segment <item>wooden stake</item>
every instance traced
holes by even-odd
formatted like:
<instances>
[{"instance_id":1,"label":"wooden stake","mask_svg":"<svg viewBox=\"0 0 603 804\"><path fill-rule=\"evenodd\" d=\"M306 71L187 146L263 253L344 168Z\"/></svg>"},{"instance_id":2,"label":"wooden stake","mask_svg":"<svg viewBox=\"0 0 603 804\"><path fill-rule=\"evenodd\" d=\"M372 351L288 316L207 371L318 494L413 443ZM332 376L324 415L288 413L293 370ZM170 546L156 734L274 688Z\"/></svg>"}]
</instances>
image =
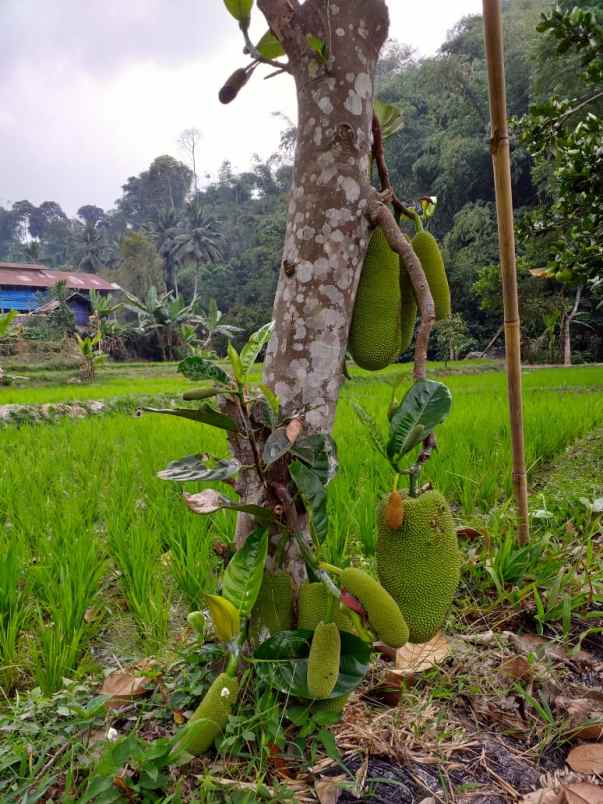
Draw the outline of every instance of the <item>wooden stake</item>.
<instances>
[{"instance_id":1,"label":"wooden stake","mask_svg":"<svg viewBox=\"0 0 603 804\"><path fill-rule=\"evenodd\" d=\"M522 399L521 349L520 325L517 284L509 142L507 119L501 0L483 0L486 57L488 70L490 110L492 135L490 145L494 172L503 296L507 378L513 455L513 485L518 511L518 540L520 544L528 544L529 537L527 479L525 464Z\"/></svg>"}]
</instances>

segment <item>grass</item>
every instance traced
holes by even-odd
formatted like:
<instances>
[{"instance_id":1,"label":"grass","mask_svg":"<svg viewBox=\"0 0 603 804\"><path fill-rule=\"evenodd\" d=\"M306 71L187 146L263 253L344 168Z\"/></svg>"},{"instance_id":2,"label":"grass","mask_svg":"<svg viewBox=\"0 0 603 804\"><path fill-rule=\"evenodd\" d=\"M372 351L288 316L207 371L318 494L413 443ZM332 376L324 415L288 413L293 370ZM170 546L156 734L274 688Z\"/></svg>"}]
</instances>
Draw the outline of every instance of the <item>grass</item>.
<instances>
[{"instance_id":1,"label":"grass","mask_svg":"<svg viewBox=\"0 0 603 804\"><path fill-rule=\"evenodd\" d=\"M215 558L211 546L213 541L230 542L234 524L233 514L223 512L209 519L192 516L180 499L180 488L157 479L155 473L173 459L202 450L222 456L226 451L225 438L217 431L180 419L149 415L138 418L120 414L91 419L5 429L0 445L0 554L0 576L7 578L0 600L0 653L4 688L29 678L50 692L85 659L89 667L91 643L106 624L126 609L136 624L139 640L132 650L153 653L170 643L184 612L200 606L202 590L213 590ZM511 493L509 442L504 377L500 372L446 377L454 398L452 415L439 432L440 448L424 473L457 507L460 520L490 509ZM344 387L334 433L339 448L341 468L329 491L331 530L325 549L327 559L338 563L359 550L370 558L375 550L375 503L391 482L391 471L375 452L350 406L353 400L362 402L383 425L393 382L407 371L398 367L378 379L361 375ZM603 369L587 368L546 369L525 373L525 402L528 460L532 474L574 440L595 427L603 417ZM186 386L170 376L137 379L135 389L148 391L152 382ZM505 568L512 561L502 551L494 568L506 583ZM122 382L108 379L106 384L83 389L113 391ZM72 392L73 388L27 389L31 393Z\"/></svg>"}]
</instances>

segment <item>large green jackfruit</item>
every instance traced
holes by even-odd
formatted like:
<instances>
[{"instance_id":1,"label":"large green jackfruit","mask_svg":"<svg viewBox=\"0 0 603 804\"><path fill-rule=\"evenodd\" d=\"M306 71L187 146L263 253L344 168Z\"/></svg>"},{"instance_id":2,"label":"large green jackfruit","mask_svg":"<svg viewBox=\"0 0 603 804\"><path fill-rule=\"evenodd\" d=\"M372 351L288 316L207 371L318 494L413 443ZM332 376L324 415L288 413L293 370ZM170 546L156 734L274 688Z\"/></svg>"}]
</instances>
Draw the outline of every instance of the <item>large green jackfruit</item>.
<instances>
[{"instance_id":1,"label":"large green jackfruit","mask_svg":"<svg viewBox=\"0 0 603 804\"><path fill-rule=\"evenodd\" d=\"M423 230L416 234L412 241L413 248L422 265L434 301L436 321L449 318L451 314L451 302L450 291L442 255L437 241L430 232Z\"/></svg>"},{"instance_id":2,"label":"large green jackfruit","mask_svg":"<svg viewBox=\"0 0 603 804\"><path fill-rule=\"evenodd\" d=\"M340 579L342 586L361 602L366 611L370 625L380 639L389 646L396 648L400 647L408 641L409 631L408 626L396 602L388 592L378 581L362 570L355 568L347 568L342 572Z\"/></svg>"},{"instance_id":3,"label":"large green jackfruit","mask_svg":"<svg viewBox=\"0 0 603 804\"><path fill-rule=\"evenodd\" d=\"M411 280L403 260L399 258L399 278L401 302L401 335L400 354L404 353L409 347L412 341L417 317L417 305Z\"/></svg>"},{"instance_id":4,"label":"large green jackfruit","mask_svg":"<svg viewBox=\"0 0 603 804\"><path fill-rule=\"evenodd\" d=\"M332 621L336 624L340 631L355 634L355 629L349 610L339 604L328 591L324 584L319 582L311 583L307 582L303 584L300 590L298 601L298 629L314 630L321 621L325 621L328 607L332 605Z\"/></svg>"},{"instance_id":5,"label":"large green jackfruit","mask_svg":"<svg viewBox=\"0 0 603 804\"><path fill-rule=\"evenodd\" d=\"M217 736L222 733L237 697L239 689L238 680L223 673L216 678L187 724L183 727L174 747L173 752L184 750L188 753L197 756L206 752L211 746Z\"/></svg>"},{"instance_id":6,"label":"large green jackfruit","mask_svg":"<svg viewBox=\"0 0 603 804\"><path fill-rule=\"evenodd\" d=\"M293 597L290 576L285 572L279 572L274 574L265 573L261 589L251 614L250 635L252 639L257 640L265 628L272 636L282 631L289 630L293 627Z\"/></svg>"},{"instance_id":7,"label":"large green jackfruit","mask_svg":"<svg viewBox=\"0 0 603 804\"><path fill-rule=\"evenodd\" d=\"M335 687L339 673L341 649L341 639L339 630L334 623L321 623L317 625L313 636L308 660L307 677L307 684L310 695L315 699L321 699L328 698Z\"/></svg>"},{"instance_id":8,"label":"large green jackfruit","mask_svg":"<svg viewBox=\"0 0 603 804\"><path fill-rule=\"evenodd\" d=\"M398 255L390 248L382 228L377 227L372 234L363 266L355 301L349 337L349 350L354 360L360 367L373 371L385 368L400 354L401 334L401 306Z\"/></svg>"},{"instance_id":9,"label":"large green jackfruit","mask_svg":"<svg viewBox=\"0 0 603 804\"><path fill-rule=\"evenodd\" d=\"M378 508L378 537L376 549L378 575L382 585L396 601L409 627L409 638L412 643L427 642L441 629L459 583L461 560L452 514L444 497L438 491L429 491L416 498L407 497L404 501L404 519L399 528L391 529L386 522L386 499Z\"/></svg>"}]
</instances>

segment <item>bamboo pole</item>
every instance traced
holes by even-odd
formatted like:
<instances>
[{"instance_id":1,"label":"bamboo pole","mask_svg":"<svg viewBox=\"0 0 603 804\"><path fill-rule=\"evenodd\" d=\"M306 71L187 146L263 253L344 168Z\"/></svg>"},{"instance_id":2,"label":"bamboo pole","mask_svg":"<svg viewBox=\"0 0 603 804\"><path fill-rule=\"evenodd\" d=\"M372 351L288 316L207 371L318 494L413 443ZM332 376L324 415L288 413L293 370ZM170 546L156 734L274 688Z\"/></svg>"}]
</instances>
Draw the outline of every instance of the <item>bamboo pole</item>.
<instances>
[{"instance_id":1,"label":"bamboo pole","mask_svg":"<svg viewBox=\"0 0 603 804\"><path fill-rule=\"evenodd\" d=\"M520 324L516 268L512 193L508 128L507 121L501 0L483 0L483 8L486 54L488 71L491 126L492 134L490 144L494 173L504 311L504 321L508 398L512 439L513 467L512 475L514 492L518 511L518 540L520 544L527 544L529 540L527 479L526 473L523 423Z\"/></svg>"}]
</instances>

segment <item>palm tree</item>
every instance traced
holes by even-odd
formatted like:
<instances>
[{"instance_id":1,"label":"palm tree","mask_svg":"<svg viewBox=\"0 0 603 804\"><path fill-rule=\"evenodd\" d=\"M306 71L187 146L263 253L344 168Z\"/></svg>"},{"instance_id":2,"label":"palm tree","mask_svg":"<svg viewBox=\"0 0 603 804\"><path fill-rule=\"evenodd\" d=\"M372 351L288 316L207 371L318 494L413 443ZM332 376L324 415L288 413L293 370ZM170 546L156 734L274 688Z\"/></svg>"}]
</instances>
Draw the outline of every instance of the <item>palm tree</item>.
<instances>
[{"instance_id":1,"label":"palm tree","mask_svg":"<svg viewBox=\"0 0 603 804\"><path fill-rule=\"evenodd\" d=\"M149 234L155 245L157 250L164 263L164 279L167 292L177 293L176 280L176 270L178 262L178 216L175 208L166 208L159 211L155 220L147 228Z\"/></svg>"},{"instance_id":2,"label":"palm tree","mask_svg":"<svg viewBox=\"0 0 603 804\"><path fill-rule=\"evenodd\" d=\"M97 273L108 262L107 244L102 224L97 223L87 222L79 231L75 238L75 251L77 264L79 269L84 272L93 273Z\"/></svg>"},{"instance_id":3,"label":"palm tree","mask_svg":"<svg viewBox=\"0 0 603 804\"><path fill-rule=\"evenodd\" d=\"M195 197L185 204L184 217L182 223L184 231L177 236L177 253L181 262L191 262L197 267L204 263L211 262L221 255L218 244L221 234L216 220L207 213L199 195Z\"/></svg>"}]
</instances>

